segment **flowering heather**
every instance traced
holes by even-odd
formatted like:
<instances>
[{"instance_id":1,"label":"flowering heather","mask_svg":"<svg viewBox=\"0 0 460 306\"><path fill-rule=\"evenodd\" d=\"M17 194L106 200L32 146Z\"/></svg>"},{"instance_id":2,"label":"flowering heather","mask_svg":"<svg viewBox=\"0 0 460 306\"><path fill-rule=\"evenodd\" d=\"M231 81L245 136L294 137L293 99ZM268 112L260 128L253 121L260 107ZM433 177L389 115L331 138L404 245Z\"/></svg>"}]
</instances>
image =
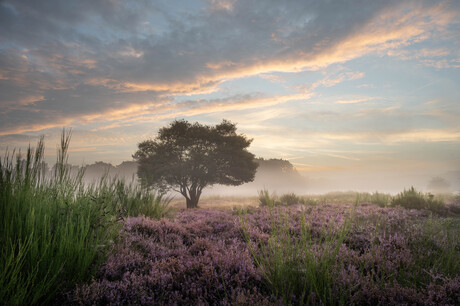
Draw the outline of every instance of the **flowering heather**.
<instances>
[{"instance_id":1,"label":"flowering heather","mask_svg":"<svg viewBox=\"0 0 460 306\"><path fill-rule=\"evenodd\" d=\"M89 285L78 287L71 296L69 302L87 304L184 304L190 305L201 304L268 304L271 297L269 292L265 289L261 275L255 266L245 242L242 238L238 219L226 212L195 210L179 212L174 221L163 220L155 221L143 217L131 218L126 222L120 243L101 269L98 277Z\"/></svg>"},{"instance_id":2,"label":"flowering heather","mask_svg":"<svg viewBox=\"0 0 460 306\"><path fill-rule=\"evenodd\" d=\"M357 206L352 217L346 217L353 205L326 204L314 206L297 205L286 207L264 207L239 215L227 211L205 210L181 210L173 220L164 219L157 221L142 217L128 218L118 243L92 283L77 286L68 296L68 303L93 304L223 304L322 304L365 304L393 305L404 304L437 305L460 305L460 219L433 217L425 210L410 210L397 207L391 208L367 204ZM300 291L291 290L288 296L278 289L272 274L278 270L263 265L262 260L285 265L286 269L280 275L283 286L300 281ZM307 249L303 244L305 234L309 237ZM325 256L334 249L338 250L336 256ZM325 288L311 286L312 279ZM286 254L281 258L269 258L280 254ZM288 246L293 250L276 249ZM339 239L341 233L345 233L343 239Z\"/></svg>"}]
</instances>

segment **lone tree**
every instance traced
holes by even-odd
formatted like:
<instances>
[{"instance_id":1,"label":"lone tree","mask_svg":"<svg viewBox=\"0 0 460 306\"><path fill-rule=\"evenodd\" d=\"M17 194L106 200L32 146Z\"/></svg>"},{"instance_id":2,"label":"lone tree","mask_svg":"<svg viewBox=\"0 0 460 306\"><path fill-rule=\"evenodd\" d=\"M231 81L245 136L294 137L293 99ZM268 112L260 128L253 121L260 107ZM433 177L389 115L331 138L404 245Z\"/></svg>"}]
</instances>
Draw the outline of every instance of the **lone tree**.
<instances>
[{"instance_id":1,"label":"lone tree","mask_svg":"<svg viewBox=\"0 0 460 306\"><path fill-rule=\"evenodd\" d=\"M246 151L253 139L248 139L244 135L236 133L236 125L226 120L215 126L202 125L198 123L192 124L184 120L175 120L168 126L160 129L156 138L152 140L147 140L138 144L138 151L132 156L139 162L138 175L143 185L163 190L171 189L180 193L186 198L187 208L197 208L203 188L216 184L231 185L236 186L253 180L257 167L253 154Z\"/></svg>"}]
</instances>

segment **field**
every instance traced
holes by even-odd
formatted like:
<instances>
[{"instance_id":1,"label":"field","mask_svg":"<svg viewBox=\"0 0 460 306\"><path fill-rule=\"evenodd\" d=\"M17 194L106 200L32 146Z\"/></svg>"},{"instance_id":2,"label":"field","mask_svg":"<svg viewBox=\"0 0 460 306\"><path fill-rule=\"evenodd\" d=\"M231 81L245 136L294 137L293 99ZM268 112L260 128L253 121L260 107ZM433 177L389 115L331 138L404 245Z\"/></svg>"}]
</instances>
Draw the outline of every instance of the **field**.
<instances>
[{"instance_id":1,"label":"field","mask_svg":"<svg viewBox=\"0 0 460 306\"><path fill-rule=\"evenodd\" d=\"M427 210L408 209L401 207L382 207L368 203L328 203L319 205L298 204L286 206L207 208L192 210L178 210L169 219L155 220L143 217L129 218L126 222L120 239L96 277L88 284L80 285L69 295L71 303L94 304L253 304L391 304L456 305L460 300L460 264L458 260L460 253L460 219L457 215L447 216L436 215Z\"/></svg>"},{"instance_id":2,"label":"field","mask_svg":"<svg viewBox=\"0 0 460 306\"><path fill-rule=\"evenodd\" d=\"M412 188L394 196L378 193L334 193L304 196L289 194L274 196L264 189L253 197L204 197L198 209L185 210L182 198L172 200L117 180L104 179L90 186L83 184L81 175L71 176L66 165L69 137L63 135L58 163L52 178L43 178L40 173L43 150L42 142L35 150L29 150L23 158L5 157L0 164L1 231L0 300L6 305L40 304L145 304L166 305L175 304L198 305L216 304L295 305L382 304L459 305L460 300L460 230L459 197L454 195L436 196L421 193Z\"/></svg>"}]
</instances>

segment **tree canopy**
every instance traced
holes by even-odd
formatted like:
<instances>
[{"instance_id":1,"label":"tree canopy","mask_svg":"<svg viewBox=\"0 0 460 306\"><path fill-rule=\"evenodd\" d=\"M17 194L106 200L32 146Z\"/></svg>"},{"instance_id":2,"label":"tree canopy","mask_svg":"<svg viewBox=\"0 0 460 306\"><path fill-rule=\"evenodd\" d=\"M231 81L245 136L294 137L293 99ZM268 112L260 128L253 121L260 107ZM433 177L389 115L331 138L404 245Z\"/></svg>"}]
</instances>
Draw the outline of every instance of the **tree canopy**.
<instances>
[{"instance_id":1,"label":"tree canopy","mask_svg":"<svg viewBox=\"0 0 460 306\"><path fill-rule=\"evenodd\" d=\"M216 184L237 186L253 180L257 167L254 155L246 150L253 140L241 134L236 134L236 125L226 120L215 126L202 125L197 122L193 124L183 120L175 120L168 126L160 129L156 138L138 143L138 151L132 156L139 162L138 175L143 185L164 190L171 189L180 193L186 198L187 208L197 207L203 188Z\"/></svg>"}]
</instances>

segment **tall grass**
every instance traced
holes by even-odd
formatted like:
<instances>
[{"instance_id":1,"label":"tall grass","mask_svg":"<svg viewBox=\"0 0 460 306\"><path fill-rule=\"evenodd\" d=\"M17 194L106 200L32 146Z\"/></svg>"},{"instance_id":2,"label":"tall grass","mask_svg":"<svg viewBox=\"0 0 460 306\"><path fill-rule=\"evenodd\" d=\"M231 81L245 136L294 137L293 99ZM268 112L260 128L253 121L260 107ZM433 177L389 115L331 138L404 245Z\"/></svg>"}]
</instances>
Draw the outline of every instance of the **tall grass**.
<instances>
[{"instance_id":1,"label":"tall grass","mask_svg":"<svg viewBox=\"0 0 460 306\"><path fill-rule=\"evenodd\" d=\"M240 210L240 221L242 225L244 235L255 262L267 281L272 292L286 304L291 303L294 297L296 304L322 304L326 305L343 303L347 299L346 292L333 292L334 281L332 277L333 267L336 262L339 251L352 225L352 215L347 215L343 224L339 226L335 224L324 225L319 233L314 233L310 223L302 213L300 237L293 237L290 227L290 216L281 208L275 206L275 199L271 198L266 190L265 190L259 193L260 197L269 208L271 227L270 237L267 244L262 241L253 242L250 236L250 230L246 222L244 211Z\"/></svg>"},{"instance_id":2,"label":"tall grass","mask_svg":"<svg viewBox=\"0 0 460 306\"><path fill-rule=\"evenodd\" d=\"M425 273L429 273L449 276L454 277L460 275L460 225L460 220L457 218L446 218L434 217L431 215L422 223L420 236L411 243L411 247L416 254L415 258L419 273L411 273L414 275Z\"/></svg>"},{"instance_id":3,"label":"tall grass","mask_svg":"<svg viewBox=\"0 0 460 306\"><path fill-rule=\"evenodd\" d=\"M288 206L298 204L305 204L305 200L298 196L294 193L288 193L284 194L279 197L278 197L274 194L270 195L269 191L265 189L263 189L258 191L259 199L259 206L267 206L271 207L276 206L282 206L280 205Z\"/></svg>"},{"instance_id":4,"label":"tall grass","mask_svg":"<svg viewBox=\"0 0 460 306\"><path fill-rule=\"evenodd\" d=\"M294 193L288 193L284 194L279 197L275 194L271 194L265 189L258 191L259 199L259 206L281 206L279 205L288 206L297 204L316 205L330 203L328 204L335 203L335 204L342 203L353 203L358 198L360 202L359 204L364 203L370 203L375 204L381 207L386 207L390 205L393 197L389 194L377 192L372 193L364 192L356 192L352 191L344 192L332 192L322 195L309 195L299 196Z\"/></svg>"},{"instance_id":5,"label":"tall grass","mask_svg":"<svg viewBox=\"0 0 460 306\"><path fill-rule=\"evenodd\" d=\"M275 195L274 194L270 195L269 191L267 189L263 189L259 191L258 190L259 200L259 206L265 206L272 207L276 205L277 203L275 199Z\"/></svg>"},{"instance_id":6,"label":"tall grass","mask_svg":"<svg viewBox=\"0 0 460 306\"><path fill-rule=\"evenodd\" d=\"M44 138L39 139L36 149L28 148L25 158L19 153L6 153L4 158L0 160L0 246L1 250L0 271L0 300L7 305L44 304L54 301L60 293L78 283L89 279L104 256L104 252L115 238L121 225L118 221L128 215L144 214L156 217L163 214L167 206L160 195L151 194L127 185L121 181L102 180L99 185L86 186L82 181L83 170L76 175L70 175L70 167L67 163L69 145L71 137L70 132L63 131L54 174L49 179L44 176L43 166Z\"/></svg>"}]
</instances>

